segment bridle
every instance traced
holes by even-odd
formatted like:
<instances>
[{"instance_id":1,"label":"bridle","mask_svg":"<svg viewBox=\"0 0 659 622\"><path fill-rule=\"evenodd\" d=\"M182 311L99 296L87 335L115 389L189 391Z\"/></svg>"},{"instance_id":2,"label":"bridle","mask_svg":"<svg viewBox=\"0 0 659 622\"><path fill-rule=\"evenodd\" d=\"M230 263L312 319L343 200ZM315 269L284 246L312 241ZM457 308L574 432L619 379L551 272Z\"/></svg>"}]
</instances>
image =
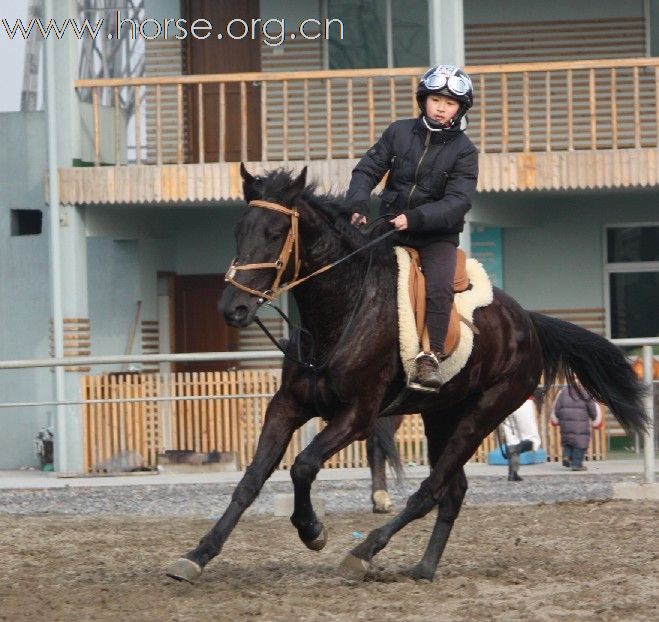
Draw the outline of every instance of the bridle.
<instances>
[{"instance_id":1,"label":"bridle","mask_svg":"<svg viewBox=\"0 0 659 622\"><path fill-rule=\"evenodd\" d=\"M291 226L277 261L237 265L237 259L233 259L224 280L241 290L259 297L258 304L262 304L267 300L290 326L290 321L282 311L272 303L280 294L321 273L326 271L351 258L358 253L377 244L397 231L393 229L371 240L349 254L326 265L303 277L299 277L301 265L300 252L301 245L299 231L299 214L296 208L289 208L276 203L262 200L253 200L248 203L248 207L258 207L281 213L291 217ZM254 321L258 324L275 346L282 351L285 357L290 359L317 374L329 364L351 325L361 301L372 262L372 251L371 251L362 283L356 296L351 314L339 338L332 351L321 364L315 364L311 361L304 361L300 352L297 357L290 355L256 316ZM271 289L262 291L249 287L235 280L236 272L243 270L257 270L260 269L274 269L276 273ZM282 277L288 266L292 253L294 257L293 279L280 286Z\"/></svg>"},{"instance_id":2,"label":"bridle","mask_svg":"<svg viewBox=\"0 0 659 622\"><path fill-rule=\"evenodd\" d=\"M277 260L271 262L244 264L238 264L236 258L233 259L225 277L225 281L246 292L259 297L262 302L266 300L273 301L282 293L296 286L310 278L330 269L346 258L326 265L299 279L301 264L300 253L299 214L296 208L289 208L276 203L262 200L253 200L248 203L248 207L258 207L282 213L290 217L291 223L288 233ZM256 270L258 269L276 269L275 277L270 289L262 291L247 286L235 280L236 272L243 270ZM292 254L294 255L293 274L292 279L283 285L279 285L288 266Z\"/></svg>"}]
</instances>

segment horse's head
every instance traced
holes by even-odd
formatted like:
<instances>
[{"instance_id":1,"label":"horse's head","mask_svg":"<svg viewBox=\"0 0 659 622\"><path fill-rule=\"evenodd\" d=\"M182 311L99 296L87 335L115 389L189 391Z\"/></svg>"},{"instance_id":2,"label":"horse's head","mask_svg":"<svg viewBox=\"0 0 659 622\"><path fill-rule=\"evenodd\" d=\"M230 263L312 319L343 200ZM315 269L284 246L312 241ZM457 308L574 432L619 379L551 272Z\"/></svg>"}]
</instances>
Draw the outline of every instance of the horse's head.
<instances>
[{"instance_id":1,"label":"horse's head","mask_svg":"<svg viewBox=\"0 0 659 622\"><path fill-rule=\"evenodd\" d=\"M295 179L288 171L275 171L261 177L251 175L241 163L244 197L249 206L235 228L236 246L236 257L227 274L228 285L222 295L219 305L226 321L230 326L245 327L252 322L259 307L271 294L280 282L284 282L294 271L295 258L293 252L289 257L287 253L291 247L293 234L297 228L297 212L293 209L296 200L306 185L306 166ZM272 205L254 205L250 207L249 203L256 200Z\"/></svg>"}]
</instances>

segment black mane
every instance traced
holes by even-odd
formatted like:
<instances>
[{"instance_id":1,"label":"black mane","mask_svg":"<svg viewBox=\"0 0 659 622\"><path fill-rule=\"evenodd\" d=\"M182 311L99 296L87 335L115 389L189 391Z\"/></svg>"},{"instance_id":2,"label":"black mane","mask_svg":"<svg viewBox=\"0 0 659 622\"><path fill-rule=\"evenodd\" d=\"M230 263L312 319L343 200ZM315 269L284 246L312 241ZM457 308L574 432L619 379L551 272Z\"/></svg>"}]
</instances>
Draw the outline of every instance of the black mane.
<instances>
[{"instance_id":1,"label":"black mane","mask_svg":"<svg viewBox=\"0 0 659 622\"><path fill-rule=\"evenodd\" d=\"M301 200L316 210L339 236L350 250L356 250L363 247L367 242L388 230L388 224L386 229L381 226L365 231L350 224L350 218L352 211L345 203L345 193L334 194L330 193L317 194L317 183L311 181L297 196L297 200ZM265 175L257 178L260 194L267 200L286 203L296 198L290 196L290 187L294 179L294 174L290 169L281 168L264 173Z\"/></svg>"}]
</instances>

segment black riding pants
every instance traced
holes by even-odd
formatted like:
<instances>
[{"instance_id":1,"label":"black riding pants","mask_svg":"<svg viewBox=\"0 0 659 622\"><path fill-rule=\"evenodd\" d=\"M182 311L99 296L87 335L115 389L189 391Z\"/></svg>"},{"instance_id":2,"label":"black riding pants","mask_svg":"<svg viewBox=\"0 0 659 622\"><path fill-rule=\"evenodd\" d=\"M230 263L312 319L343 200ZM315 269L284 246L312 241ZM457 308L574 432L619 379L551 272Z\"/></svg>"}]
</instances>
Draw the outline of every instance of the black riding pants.
<instances>
[{"instance_id":1,"label":"black riding pants","mask_svg":"<svg viewBox=\"0 0 659 622\"><path fill-rule=\"evenodd\" d=\"M449 241L439 241L426 244L417 248L420 254L420 259L426 283L426 320L429 334L430 346L433 351L439 353L443 352L444 342L447 334L454 294L453 289L453 282L456 265L457 248L455 244Z\"/></svg>"}]
</instances>

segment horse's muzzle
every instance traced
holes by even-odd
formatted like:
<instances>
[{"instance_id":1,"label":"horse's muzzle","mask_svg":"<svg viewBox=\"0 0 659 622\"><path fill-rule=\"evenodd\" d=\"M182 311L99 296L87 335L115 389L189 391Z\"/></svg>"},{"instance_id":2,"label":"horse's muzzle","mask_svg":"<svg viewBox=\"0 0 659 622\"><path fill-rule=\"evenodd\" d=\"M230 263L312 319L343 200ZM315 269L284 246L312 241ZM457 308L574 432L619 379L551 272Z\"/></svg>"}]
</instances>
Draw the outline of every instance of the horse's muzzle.
<instances>
[{"instance_id":1,"label":"horse's muzzle","mask_svg":"<svg viewBox=\"0 0 659 622\"><path fill-rule=\"evenodd\" d=\"M257 305L248 300L241 300L242 296L240 294L236 295L229 288L225 290L222 295L219 302L219 309L228 325L237 328L246 328L253 320L257 310Z\"/></svg>"},{"instance_id":2,"label":"horse's muzzle","mask_svg":"<svg viewBox=\"0 0 659 622\"><path fill-rule=\"evenodd\" d=\"M225 320L230 326L237 327L245 327L250 323L245 321L250 314L248 306L240 305L231 310L224 311L224 316Z\"/></svg>"}]
</instances>

